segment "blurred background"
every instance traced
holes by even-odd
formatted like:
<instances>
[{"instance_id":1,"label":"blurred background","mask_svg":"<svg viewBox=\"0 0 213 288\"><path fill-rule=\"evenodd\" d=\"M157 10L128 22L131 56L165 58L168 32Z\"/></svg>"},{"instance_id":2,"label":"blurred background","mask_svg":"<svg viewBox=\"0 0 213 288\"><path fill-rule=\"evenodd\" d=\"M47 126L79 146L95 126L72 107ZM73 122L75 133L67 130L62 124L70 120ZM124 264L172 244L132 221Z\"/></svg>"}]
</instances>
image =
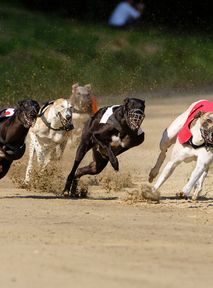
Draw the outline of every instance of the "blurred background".
<instances>
[{"instance_id":1,"label":"blurred background","mask_svg":"<svg viewBox=\"0 0 213 288\"><path fill-rule=\"evenodd\" d=\"M114 29L108 26L108 18L119 1L97 0L72 1L64 0L0 0L0 104L11 103L24 98L32 98L40 100L53 99L71 95L71 85L77 82L84 84L91 83L95 95L104 99L115 99L120 95L156 95L160 97L174 93L194 93L198 91L209 92L213 91L213 38L212 32L213 24L210 1L181 0L171 1L143 0L145 7L137 25L123 29Z\"/></svg>"}]
</instances>

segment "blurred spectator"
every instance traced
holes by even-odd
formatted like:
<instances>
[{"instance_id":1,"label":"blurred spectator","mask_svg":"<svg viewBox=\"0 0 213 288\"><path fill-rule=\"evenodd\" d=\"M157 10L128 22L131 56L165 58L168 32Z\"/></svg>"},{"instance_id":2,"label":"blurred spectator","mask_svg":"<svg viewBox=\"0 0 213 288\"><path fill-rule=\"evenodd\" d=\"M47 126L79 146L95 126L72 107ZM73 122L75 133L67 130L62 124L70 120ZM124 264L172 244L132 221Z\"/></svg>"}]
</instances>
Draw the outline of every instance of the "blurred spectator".
<instances>
[{"instance_id":1,"label":"blurred spectator","mask_svg":"<svg viewBox=\"0 0 213 288\"><path fill-rule=\"evenodd\" d=\"M117 6L116 6L109 19L108 24L112 27L117 27L119 28L131 25L135 23L139 18L141 15L144 8L144 4L141 3L134 5L134 0L128 0L120 2Z\"/></svg>"}]
</instances>

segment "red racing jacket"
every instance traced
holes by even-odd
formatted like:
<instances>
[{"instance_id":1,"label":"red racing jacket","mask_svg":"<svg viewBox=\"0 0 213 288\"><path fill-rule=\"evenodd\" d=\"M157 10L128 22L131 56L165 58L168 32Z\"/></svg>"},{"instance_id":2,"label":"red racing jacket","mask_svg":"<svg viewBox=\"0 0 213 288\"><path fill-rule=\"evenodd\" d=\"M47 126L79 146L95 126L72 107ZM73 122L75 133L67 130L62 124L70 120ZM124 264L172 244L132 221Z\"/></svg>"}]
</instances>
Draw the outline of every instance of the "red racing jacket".
<instances>
[{"instance_id":1,"label":"red racing jacket","mask_svg":"<svg viewBox=\"0 0 213 288\"><path fill-rule=\"evenodd\" d=\"M213 112L213 102L206 100L202 100L196 104L195 105L190 112L188 117L183 127L179 133L178 132L178 136L177 136L180 143L181 144L183 144L187 142L192 136L190 129L190 124L194 118L198 111L207 112Z\"/></svg>"}]
</instances>

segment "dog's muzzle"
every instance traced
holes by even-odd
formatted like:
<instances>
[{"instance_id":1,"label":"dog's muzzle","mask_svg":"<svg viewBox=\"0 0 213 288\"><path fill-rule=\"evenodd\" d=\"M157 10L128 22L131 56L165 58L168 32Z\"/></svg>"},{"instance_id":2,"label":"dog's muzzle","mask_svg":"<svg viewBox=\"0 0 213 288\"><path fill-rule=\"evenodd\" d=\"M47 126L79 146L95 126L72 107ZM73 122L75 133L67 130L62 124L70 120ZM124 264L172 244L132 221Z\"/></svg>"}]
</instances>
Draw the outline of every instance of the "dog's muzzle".
<instances>
[{"instance_id":1,"label":"dog's muzzle","mask_svg":"<svg viewBox=\"0 0 213 288\"><path fill-rule=\"evenodd\" d=\"M23 124L25 128L29 128L35 125L35 124L37 117L37 112L34 110L33 110L29 112L24 112L23 115Z\"/></svg>"},{"instance_id":2,"label":"dog's muzzle","mask_svg":"<svg viewBox=\"0 0 213 288\"><path fill-rule=\"evenodd\" d=\"M74 127L74 126L72 122L72 115L68 116L67 116L65 119L59 111L58 115L59 117L64 130L69 131L75 128Z\"/></svg>"},{"instance_id":3,"label":"dog's muzzle","mask_svg":"<svg viewBox=\"0 0 213 288\"><path fill-rule=\"evenodd\" d=\"M202 136L206 143L210 145L213 145L213 127L212 127L208 129L202 128L200 129L201 133Z\"/></svg>"},{"instance_id":4,"label":"dog's muzzle","mask_svg":"<svg viewBox=\"0 0 213 288\"><path fill-rule=\"evenodd\" d=\"M144 111L140 109L131 109L128 113L128 123L129 127L133 130L138 130L140 127L145 117Z\"/></svg>"}]
</instances>

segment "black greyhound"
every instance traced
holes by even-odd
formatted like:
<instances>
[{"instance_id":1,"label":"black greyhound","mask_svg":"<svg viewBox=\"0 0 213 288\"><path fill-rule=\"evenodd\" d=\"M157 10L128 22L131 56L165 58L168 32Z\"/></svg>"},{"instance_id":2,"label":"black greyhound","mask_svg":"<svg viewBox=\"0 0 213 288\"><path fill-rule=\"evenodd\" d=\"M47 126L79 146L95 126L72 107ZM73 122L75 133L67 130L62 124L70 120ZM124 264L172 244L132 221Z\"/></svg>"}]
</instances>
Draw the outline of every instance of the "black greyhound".
<instances>
[{"instance_id":1,"label":"black greyhound","mask_svg":"<svg viewBox=\"0 0 213 288\"><path fill-rule=\"evenodd\" d=\"M32 100L23 100L18 103L18 107L14 109L5 109L0 112L0 179L4 177L7 173L13 161L21 158L25 151L25 139L30 128L35 122L40 109L39 105L36 101ZM6 117L9 110L15 111L10 117Z\"/></svg>"},{"instance_id":2,"label":"black greyhound","mask_svg":"<svg viewBox=\"0 0 213 288\"><path fill-rule=\"evenodd\" d=\"M109 160L114 170L119 171L119 164L116 156L139 144L143 143L144 139L144 133L140 127L144 118L145 102L144 100L133 98L125 98L123 105L118 105L102 108L95 113L85 125L82 132L81 141L77 149L75 160L71 171L67 178L66 184L64 190L64 196L78 197L78 193L76 191L78 180L83 175L88 174L92 175L99 174L106 166ZM84 156L91 149L93 149L93 161L87 166L77 169Z\"/></svg>"}]
</instances>

